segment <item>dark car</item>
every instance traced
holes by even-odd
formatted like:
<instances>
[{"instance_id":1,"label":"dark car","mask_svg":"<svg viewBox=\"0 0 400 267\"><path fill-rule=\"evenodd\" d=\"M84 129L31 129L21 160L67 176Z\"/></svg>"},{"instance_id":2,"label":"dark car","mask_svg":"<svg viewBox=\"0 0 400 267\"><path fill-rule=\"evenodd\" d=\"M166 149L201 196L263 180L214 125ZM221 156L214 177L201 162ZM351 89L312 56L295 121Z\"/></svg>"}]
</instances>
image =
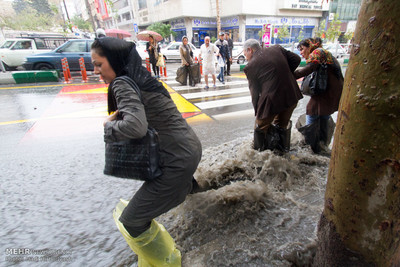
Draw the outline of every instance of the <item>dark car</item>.
<instances>
[{"instance_id":1,"label":"dark car","mask_svg":"<svg viewBox=\"0 0 400 267\"><path fill-rule=\"evenodd\" d=\"M54 69L62 71L62 63L60 59L67 58L70 71L79 71L80 69L79 60L82 56L84 59L86 70L91 71L94 69L91 59L90 47L94 40L90 39L78 39L76 40L70 40L65 43L54 50L50 52L37 54L26 57L23 67L27 70L45 70Z\"/></svg>"}]
</instances>

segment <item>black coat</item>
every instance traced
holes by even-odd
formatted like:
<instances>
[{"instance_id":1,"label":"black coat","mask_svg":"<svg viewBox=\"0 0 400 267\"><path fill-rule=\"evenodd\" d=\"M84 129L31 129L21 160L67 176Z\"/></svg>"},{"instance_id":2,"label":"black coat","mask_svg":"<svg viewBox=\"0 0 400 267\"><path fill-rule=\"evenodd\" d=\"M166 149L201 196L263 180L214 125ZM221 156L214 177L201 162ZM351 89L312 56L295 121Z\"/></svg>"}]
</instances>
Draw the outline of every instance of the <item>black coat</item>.
<instances>
[{"instance_id":1,"label":"black coat","mask_svg":"<svg viewBox=\"0 0 400 267\"><path fill-rule=\"evenodd\" d=\"M228 43L226 40L221 41L219 38L215 43L215 45L219 48L219 52L225 60L230 58L230 55Z\"/></svg>"},{"instance_id":2,"label":"black coat","mask_svg":"<svg viewBox=\"0 0 400 267\"><path fill-rule=\"evenodd\" d=\"M301 59L298 55L289 51L278 45L266 48L261 48L253 54L253 56L244 69L246 75L249 82L249 87L255 112L256 118L261 120L271 116L276 115L295 105L302 96L295 78L294 72L300 63Z\"/></svg>"},{"instance_id":3,"label":"black coat","mask_svg":"<svg viewBox=\"0 0 400 267\"><path fill-rule=\"evenodd\" d=\"M148 41L146 44L146 49L149 54L150 63L155 64L157 63L158 58L155 57L154 49L150 50L150 44ZM160 52L160 47L157 43L157 50L159 54Z\"/></svg>"}]
</instances>

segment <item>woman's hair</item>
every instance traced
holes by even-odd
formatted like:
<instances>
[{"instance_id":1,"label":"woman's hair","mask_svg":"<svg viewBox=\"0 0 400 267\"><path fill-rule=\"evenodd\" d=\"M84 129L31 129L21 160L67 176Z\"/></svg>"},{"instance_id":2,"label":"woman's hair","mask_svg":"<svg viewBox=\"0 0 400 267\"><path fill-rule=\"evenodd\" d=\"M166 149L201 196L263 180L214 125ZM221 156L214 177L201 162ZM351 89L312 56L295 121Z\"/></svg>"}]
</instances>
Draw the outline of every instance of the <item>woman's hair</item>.
<instances>
[{"instance_id":1,"label":"woman's hair","mask_svg":"<svg viewBox=\"0 0 400 267\"><path fill-rule=\"evenodd\" d=\"M323 40L319 37L314 37L313 39L312 37L313 43L318 44L319 44L319 47L322 47Z\"/></svg>"},{"instance_id":2,"label":"woman's hair","mask_svg":"<svg viewBox=\"0 0 400 267\"><path fill-rule=\"evenodd\" d=\"M300 49L302 45L303 46L309 48L310 46L311 40L309 39L304 39L300 41L297 47L297 49L301 50Z\"/></svg>"},{"instance_id":3,"label":"woman's hair","mask_svg":"<svg viewBox=\"0 0 400 267\"><path fill-rule=\"evenodd\" d=\"M182 42L185 40L183 39L187 39L188 41L188 37L187 36L183 36L182 38Z\"/></svg>"}]
</instances>

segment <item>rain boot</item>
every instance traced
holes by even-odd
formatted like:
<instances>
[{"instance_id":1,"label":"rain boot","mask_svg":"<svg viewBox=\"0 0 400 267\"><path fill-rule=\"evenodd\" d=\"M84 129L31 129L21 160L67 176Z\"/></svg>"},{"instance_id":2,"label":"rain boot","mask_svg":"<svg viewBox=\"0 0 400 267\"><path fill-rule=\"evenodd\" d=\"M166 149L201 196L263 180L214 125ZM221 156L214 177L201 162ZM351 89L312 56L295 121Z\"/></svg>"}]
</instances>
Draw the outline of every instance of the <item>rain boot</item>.
<instances>
[{"instance_id":1,"label":"rain boot","mask_svg":"<svg viewBox=\"0 0 400 267\"><path fill-rule=\"evenodd\" d=\"M280 138L279 142L278 149L283 152L288 152L290 149L291 131L292 126L292 122L290 120L289 123L286 129L281 128L276 126L276 128Z\"/></svg>"},{"instance_id":2,"label":"rain boot","mask_svg":"<svg viewBox=\"0 0 400 267\"><path fill-rule=\"evenodd\" d=\"M156 267L160 266L171 267L181 267L181 253L176 247L173 239L166 230L163 225L160 224L153 219L151 223L150 228L135 238L130 235L119 220L121 214L125 207L127 206L128 202L124 200L121 200L114 210L113 215L116 225L130 247L138 256L138 267L149 267L151 266Z\"/></svg>"},{"instance_id":3,"label":"rain boot","mask_svg":"<svg viewBox=\"0 0 400 267\"><path fill-rule=\"evenodd\" d=\"M321 151L320 140L320 120L317 120L311 124L305 125L305 114L300 116L297 123L296 122L296 127L299 132L302 133L305 139L305 143L311 146L311 148L314 153L318 153Z\"/></svg>"},{"instance_id":4,"label":"rain boot","mask_svg":"<svg viewBox=\"0 0 400 267\"><path fill-rule=\"evenodd\" d=\"M320 139L325 146L328 147L331 141L334 131L336 125L332 118L330 116L328 120L320 120Z\"/></svg>"},{"instance_id":5,"label":"rain boot","mask_svg":"<svg viewBox=\"0 0 400 267\"><path fill-rule=\"evenodd\" d=\"M272 150L276 149L279 145L279 141L280 139L278 131L276 126L272 125L270 125L266 133L264 131L257 127L254 131L254 142L253 147L254 149L259 151L263 151L267 149Z\"/></svg>"}]
</instances>

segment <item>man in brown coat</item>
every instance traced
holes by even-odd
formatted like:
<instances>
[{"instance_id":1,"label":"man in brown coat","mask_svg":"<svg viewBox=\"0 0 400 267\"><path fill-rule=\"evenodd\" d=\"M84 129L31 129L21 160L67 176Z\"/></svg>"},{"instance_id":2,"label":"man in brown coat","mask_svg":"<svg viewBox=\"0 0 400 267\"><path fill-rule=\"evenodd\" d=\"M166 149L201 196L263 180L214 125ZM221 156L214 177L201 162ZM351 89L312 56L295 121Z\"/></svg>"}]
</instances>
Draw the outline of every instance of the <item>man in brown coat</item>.
<instances>
[{"instance_id":1,"label":"man in brown coat","mask_svg":"<svg viewBox=\"0 0 400 267\"><path fill-rule=\"evenodd\" d=\"M253 39L249 39L244 44L244 53L248 61L247 67L243 68L249 82L249 87L256 118L256 122L254 136L254 149L260 150L271 149L276 149L287 152L290 148L290 137L291 123L290 118L296 106L298 101L302 96L293 73L300 63L301 59L298 55L289 51L278 45L266 48L262 48L257 40Z\"/></svg>"}]
</instances>

